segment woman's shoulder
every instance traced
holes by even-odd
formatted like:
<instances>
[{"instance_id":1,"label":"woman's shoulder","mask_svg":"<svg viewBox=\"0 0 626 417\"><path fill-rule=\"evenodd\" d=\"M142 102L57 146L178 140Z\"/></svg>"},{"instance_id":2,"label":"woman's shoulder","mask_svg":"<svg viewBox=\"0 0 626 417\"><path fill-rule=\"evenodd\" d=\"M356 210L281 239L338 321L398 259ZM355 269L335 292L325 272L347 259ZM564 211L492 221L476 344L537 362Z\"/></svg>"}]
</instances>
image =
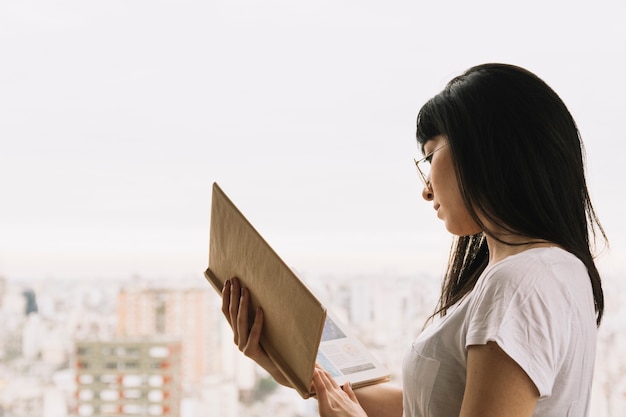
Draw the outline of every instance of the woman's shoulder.
<instances>
[{"instance_id":1,"label":"woman's shoulder","mask_svg":"<svg viewBox=\"0 0 626 417\"><path fill-rule=\"evenodd\" d=\"M501 291L506 288L513 291L532 292L556 291L565 293L580 292L586 293L591 290L589 277L586 267L576 256L558 247L545 247L529 249L506 258L486 270L477 283L478 288L488 289L494 287Z\"/></svg>"},{"instance_id":2,"label":"woman's shoulder","mask_svg":"<svg viewBox=\"0 0 626 417\"><path fill-rule=\"evenodd\" d=\"M587 275L585 267L581 260L574 255L559 247L554 246L550 247L532 248L507 257L487 269L483 275L488 275L504 277L516 272L524 274L533 273L533 274L543 272L548 273L565 269L569 271L574 271L578 270Z\"/></svg>"},{"instance_id":3,"label":"woman's shoulder","mask_svg":"<svg viewBox=\"0 0 626 417\"><path fill-rule=\"evenodd\" d=\"M595 317L593 297L590 279L585 266L577 257L559 248L535 248L506 258L487 271L481 276L469 297L469 306L470 315L480 321L489 315L500 318L495 322L501 323L504 317L513 317L521 322L536 320L557 323L564 326L571 320L588 322L591 327L595 326Z\"/></svg>"}]
</instances>

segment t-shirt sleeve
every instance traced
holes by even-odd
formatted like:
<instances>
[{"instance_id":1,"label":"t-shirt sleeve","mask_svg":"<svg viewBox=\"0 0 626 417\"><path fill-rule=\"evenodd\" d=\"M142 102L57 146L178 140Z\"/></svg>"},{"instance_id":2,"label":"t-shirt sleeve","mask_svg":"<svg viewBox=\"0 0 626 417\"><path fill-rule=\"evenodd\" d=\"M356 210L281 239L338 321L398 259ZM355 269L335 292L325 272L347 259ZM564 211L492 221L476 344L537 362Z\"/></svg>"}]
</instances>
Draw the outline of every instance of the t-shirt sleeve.
<instances>
[{"instance_id":1,"label":"t-shirt sleeve","mask_svg":"<svg viewBox=\"0 0 626 417\"><path fill-rule=\"evenodd\" d=\"M471 345L482 345L493 341L526 372L537 388L542 397L551 395L552 389L559 367L560 358L564 357L570 325L567 288L559 288L558 282L550 277L553 272L545 265L534 266L508 265L509 266L491 271L476 286L468 307L466 348Z\"/></svg>"}]
</instances>

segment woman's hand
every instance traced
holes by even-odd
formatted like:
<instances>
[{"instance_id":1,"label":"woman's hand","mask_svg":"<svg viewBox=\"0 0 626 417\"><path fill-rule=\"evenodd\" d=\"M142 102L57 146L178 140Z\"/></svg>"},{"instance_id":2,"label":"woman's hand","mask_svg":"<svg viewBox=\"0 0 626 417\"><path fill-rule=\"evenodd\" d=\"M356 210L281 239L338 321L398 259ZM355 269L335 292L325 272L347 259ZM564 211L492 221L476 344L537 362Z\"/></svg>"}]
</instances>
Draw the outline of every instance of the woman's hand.
<instances>
[{"instance_id":1,"label":"woman's hand","mask_svg":"<svg viewBox=\"0 0 626 417\"><path fill-rule=\"evenodd\" d=\"M359 403L354 392L353 392L349 383L344 384L343 387L339 387L335 380L323 369L317 365L314 373L313 380L313 385L318 401L320 417L367 417L367 415Z\"/></svg>"},{"instance_id":2,"label":"woman's hand","mask_svg":"<svg viewBox=\"0 0 626 417\"><path fill-rule=\"evenodd\" d=\"M250 303L249 292L246 287L242 287L237 278L233 278L225 282L222 292L222 312L228 321L233 331L234 338L234 342L245 356L250 358L263 368L279 383L286 386L291 387L289 382L276 366L263 349L260 343L260 339L262 331L264 318L263 311L259 306L256 311L252 325L249 324L250 318Z\"/></svg>"}]
</instances>

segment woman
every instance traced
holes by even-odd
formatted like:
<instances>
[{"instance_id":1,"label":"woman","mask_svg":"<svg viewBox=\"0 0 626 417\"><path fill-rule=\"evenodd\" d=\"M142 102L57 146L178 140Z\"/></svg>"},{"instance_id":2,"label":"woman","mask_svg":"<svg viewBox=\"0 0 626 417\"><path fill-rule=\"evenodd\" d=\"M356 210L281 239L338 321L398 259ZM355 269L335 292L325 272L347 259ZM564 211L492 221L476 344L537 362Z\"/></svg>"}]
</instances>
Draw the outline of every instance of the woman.
<instances>
[{"instance_id":1,"label":"woman","mask_svg":"<svg viewBox=\"0 0 626 417\"><path fill-rule=\"evenodd\" d=\"M587 416L589 410L597 331L604 310L601 282L590 247L597 233L607 239L593 209L585 182L582 145L574 119L556 93L535 75L519 67L501 64L487 64L474 67L450 82L445 89L422 106L417 119L417 139L425 158L415 163L424 183L423 198L430 203L455 239L439 304L430 324L411 346L404 358L402 389L382 384L352 390L349 385L340 388L326 372L317 368L313 379L321 416L428 416L437 417L460 416ZM278 382L289 385L258 344L264 317L259 309L249 332L247 319L248 293L235 278L224 289L222 310L233 327L238 348L266 369Z\"/></svg>"}]
</instances>

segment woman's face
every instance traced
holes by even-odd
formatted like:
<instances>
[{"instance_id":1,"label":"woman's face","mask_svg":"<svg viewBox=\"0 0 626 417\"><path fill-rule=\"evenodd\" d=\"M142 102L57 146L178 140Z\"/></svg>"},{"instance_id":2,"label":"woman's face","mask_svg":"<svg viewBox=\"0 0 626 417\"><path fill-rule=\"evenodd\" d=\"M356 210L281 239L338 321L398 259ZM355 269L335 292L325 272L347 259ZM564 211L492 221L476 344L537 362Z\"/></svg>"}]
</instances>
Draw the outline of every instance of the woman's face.
<instances>
[{"instance_id":1,"label":"woman's face","mask_svg":"<svg viewBox=\"0 0 626 417\"><path fill-rule=\"evenodd\" d=\"M444 135L438 135L426 142L424 146L424 154L427 155L436 150L432 155L430 174L430 187L423 190L422 196L427 201L432 201L433 207L437 213L437 217L444 221L446 229L454 235L465 236L481 232L481 228L471 217L462 198L457 180L450 146L444 146L448 141Z\"/></svg>"}]
</instances>

